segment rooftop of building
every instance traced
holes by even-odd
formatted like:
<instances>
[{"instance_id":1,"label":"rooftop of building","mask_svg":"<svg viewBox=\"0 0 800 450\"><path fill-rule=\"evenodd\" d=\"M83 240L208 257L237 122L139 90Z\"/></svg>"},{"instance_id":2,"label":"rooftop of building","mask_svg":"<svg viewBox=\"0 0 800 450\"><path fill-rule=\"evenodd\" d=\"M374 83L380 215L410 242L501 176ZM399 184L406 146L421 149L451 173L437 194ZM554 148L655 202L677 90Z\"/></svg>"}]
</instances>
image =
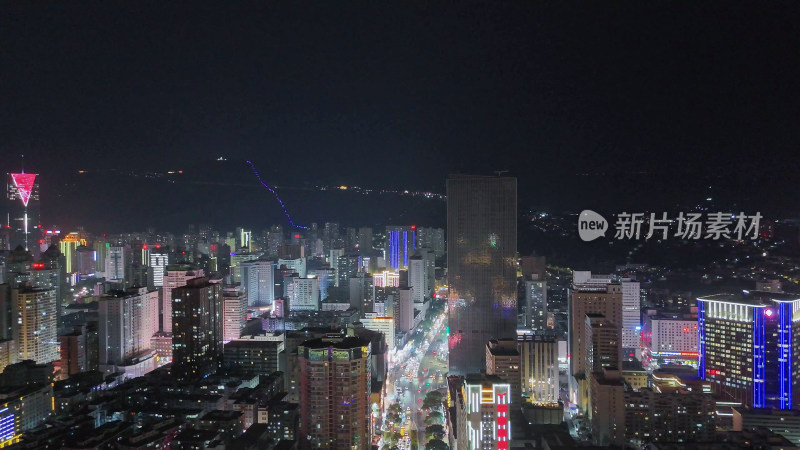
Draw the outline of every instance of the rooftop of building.
<instances>
[{"instance_id":1,"label":"rooftop of building","mask_svg":"<svg viewBox=\"0 0 800 450\"><path fill-rule=\"evenodd\" d=\"M516 339L502 339L500 340L490 340L486 346L488 351L494 356L520 356L519 352L516 346Z\"/></svg>"},{"instance_id":2,"label":"rooftop of building","mask_svg":"<svg viewBox=\"0 0 800 450\"><path fill-rule=\"evenodd\" d=\"M728 293L714 294L706 296L698 297L698 301L719 302L745 305L750 306L768 306L773 303L782 302L787 302L800 301L800 294L777 293L765 291L745 290L738 294Z\"/></svg>"},{"instance_id":3,"label":"rooftop of building","mask_svg":"<svg viewBox=\"0 0 800 450\"><path fill-rule=\"evenodd\" d=\"M800 418L800 410L782 410L778 409L756 408L750 408L738 406L735 406L731 408L740 414L750 415L767 416L772 416L785 418L790 416Z\"/></svg>"},{"instance_id":4,"label":"rooftop of building","mask_svg":"<svg viewBox=\"0 0 800 450\"><path fill-rule=\"evenodd\" d=\"M242 416L242 412L240 411L216 410L212 410L202 416L200 420L208 421L223 420L235 420Z\"/></svg>"},{"instance_id":5,"label":"rooftop of building","mask_svg":"<svg viewBox=\"0 0 800 450\"><path fill-rule=\"evenodd\" d=\"M370 345L370 339L354 336L338 336L334 338L317 338L305 341L300 345L304 347L314 349L332 348L339 349L350 349Z\"/></svg>"}]
</instances>

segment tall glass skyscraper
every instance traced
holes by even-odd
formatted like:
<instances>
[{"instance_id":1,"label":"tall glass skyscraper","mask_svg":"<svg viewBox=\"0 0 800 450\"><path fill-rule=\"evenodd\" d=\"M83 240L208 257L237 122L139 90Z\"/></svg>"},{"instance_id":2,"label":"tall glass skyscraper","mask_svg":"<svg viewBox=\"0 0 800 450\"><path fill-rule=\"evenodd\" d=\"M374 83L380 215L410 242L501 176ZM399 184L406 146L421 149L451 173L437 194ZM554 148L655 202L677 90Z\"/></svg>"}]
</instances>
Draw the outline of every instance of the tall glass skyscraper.
<instances>
[{"instance_id":1,"label":"tall glass skyscraper","mask_svg":"<svg viewBox=\"0 0 800 450\"><path fill-rule=\"evenodd\" d=\"M517 178L461 175L451 175L447 181L447 242L449 299L449 358L451 375L464 375L485 370L485 346L490 339L516 337L517 313L516 286L517 218Z\"/></svg>"}]
</instances>

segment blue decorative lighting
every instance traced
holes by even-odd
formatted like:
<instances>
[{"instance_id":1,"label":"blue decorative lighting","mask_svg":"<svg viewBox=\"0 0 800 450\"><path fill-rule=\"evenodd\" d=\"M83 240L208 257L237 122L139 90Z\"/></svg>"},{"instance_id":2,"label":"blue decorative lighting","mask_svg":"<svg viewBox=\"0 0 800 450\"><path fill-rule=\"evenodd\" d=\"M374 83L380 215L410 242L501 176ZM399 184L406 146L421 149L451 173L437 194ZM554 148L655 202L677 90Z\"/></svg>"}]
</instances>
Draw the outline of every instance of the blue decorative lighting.
<instances>
[{"instance_id":1,"label":"blue decorative lighting","mask_svg":"<svg viewBox=\"0 0 800 450\"><path fill-rule=\"evenodd\" d=\"M406 267L408 266L408 232L403 230L403 266Z\"/></svg>"},{"instance_id":2,"label":"blue decorative lighting","mask_svg":"<svg viewBox=\"0 0 800 450\"><path fill-rule=\"evenodd\" d=\"M292 219L284 203L278 195L273 188L266 184L262 179L254 164L250 160L246 161L246 162L251 168L256 177L261 185L270 191L274 196L279 203L281 207L291 226L297 228L307 230L311 228L295 224Z\"/></svg>"},{"instance_id":3,"label":"blue decorative lighting","mask_svg":"<svg viewBox=\"0 0 800 450\"><path fill-rule=\"evenodd\" d=\"M753 308L753 313L753 377L753 400L752 404L753 408L762 408L766 407L765 358L765 323L766 310Z\"/></svg>"},{"instance_id":4,"label":"blue decorative lighting","mask_svg":"<svg viewBox=\"0 0 800 450\"><path fill-rule=\"evenodd\" d=\"M787 302L781 302L779 305L779 343L780 389L780 396L779 409L792 409L792 309L792 304Z\"/></svg>"},{"instance_id":5,"label":"blue decorative lighting","mask_svg":"<svg viewBox=\"0 0 800 450\"><path fill-rule=\"evenodd\" d=\"M701 380L705 380L705 318L706 302L698 300L698 338L698 376Z\"/></svg>"}]
</instances>

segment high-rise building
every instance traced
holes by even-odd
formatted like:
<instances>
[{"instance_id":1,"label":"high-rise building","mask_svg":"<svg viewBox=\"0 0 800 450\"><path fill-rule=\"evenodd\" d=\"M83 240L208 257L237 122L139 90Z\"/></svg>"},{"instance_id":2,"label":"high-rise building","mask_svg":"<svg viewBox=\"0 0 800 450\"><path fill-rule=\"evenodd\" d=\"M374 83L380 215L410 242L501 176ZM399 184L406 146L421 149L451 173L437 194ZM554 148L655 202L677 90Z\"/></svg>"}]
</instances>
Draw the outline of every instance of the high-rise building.
<instances>
[{"instance_id":1,"label":"high-rise building","mask_svg":"<svg viewBox=\"0 0 800 450\"><path fill-rule=\"evenodd\" d=\"M585 341L585 348L580 352L586 356L586 361L585 365L587 377L591 372L601 371L604 368L608 367L621 368L622 359L621 334L620 329L615 325L607 321L604 315L589 313L585 315L585 329L584 333Z\"/></svg>"},{"instance_id":2,"label":"high-rise building","mask_svg":"<svg viewBox=\"0 0 800 450\"><path fill-rule=\"evenodd\" d=\"M303 342L297 349L297 356L299 361L301 418L300 433L302 448L313 448L337 450L365 450L371 447L371 344L369 339L357 337L343 337L335 339L321 338Z\"/></svg>"},{"instance_id":3,"label":"high-rise building","mask_svg":"<svg viewBox=\"0 0 800 450\"><path fill-rule=\"evenodd\" d=\"M75 272L79 272L78 267L78 248L86 245L86 240L81 238L77 232L71 232L62 239L59 244L60 253L65 257L65 272L70 274Z\"/></svg>"},{"instance_id":4,"label":"high-rise building","mask_svg":"<svg viewBox=\"0 0 800 450\"><path fill-rule=\"evenodd\" d=\"M512 438L510 414L510 405L511 389L509 384L496 376L475 374L468 374L465 378L461 378L458 382L451 381L451 391L456 390L456 411L460 414L456 421L463 432L459 432L458 441L462 444L457 448L495 450L508 449ZM452 386L460 382L461 386ZM462 428L459 424L466 424Z\"/></svg>"},{"instance_id":5,"label":"high-rise building","mask_svg":"<svg viewBox=\"0 0 800 450\"><path fill-rule=\"evenodd\" d=\"M792 409L793 404L798 404L800 392L800 343L800 295L752 291L741 294L719 294L698 298L698 377L712 383L715 392L749 407L760 408Z\"/></svg>"},{"instance_id":6,"label":"high-rise building","mask_svg":"<svg viewBox=\"0 0 800 450\"><path fill-rule=\"evenodd\" d=\"M37 256L39 252L38 242L41 229L39 213L39 184L37 180L38 174L32 173L8 173L7 186L8 211L6 227L10 231L9 242L9 249L13 249L20 245Z\"/></svg>"},{"instance_id":7,"label":"high-rise building","mask_svg":"<svg viewBox=\"0 0 800 450\"><path fill-rule=\"evenodd\" d=\"M12 288L12 300L15 307L15 314L17 321L15 340L18 346L20 360L32 360L39 364L55 361L60 358L59 341L57 336L56 293L54 289L48 289L27 287Z\"/></svg>"},{"instance_id":8,"label":"high-rise building","mask_svg":"<svg viewBox=\"0 0 800 450\"><path fill-rule=\"evenodd\" d=\"M155 248L150 249L149 259L150 275L151 281L148 286L152 288L161 288L164 284L164 278L169 260L169 253L158 244Z\"/></svg>"},{"instance_id":9,"label":"high-rise building","mask_svg":"<svg viewBox=\"0 0 800 450\"><path fill-rule=\"evenodd\" d=\"M285 339L283 334L277 335L268 334L266 335L252 335L242 336L225 344L223 351L223 359L226 367L235 367L246 373L254 375L265 375L286 369L281 365L280 360L285 347Z\"/></svg>"},{"instance_id":10,"label":"high-rise building","mask_svg":"<svg viewBox=\"0 0 800 450\"><path fill-rule=\"evenodd\" d=\"M427 248L432 250L436 259L444 256L446 250L445 235L445 230L440 228L419 227L418 232L418 246L420 247Z\"/></svg>"},{"instance_id":11,"label":"high-rise building","mask_svg":"<svg viewBox=\"0 0 800 450\"><path fill-rule=\"evenodd\" d=\"M368 254L372 252L373 246L373 232L372 228L366 227L362 227L358 229L358 244L357 250L362 254Z\"/></svg>"},{"instance_id":12,"label":"high-rise building","mask_svg":"<svg viewBox=\"0 0 800 450\"><path fill-rule=\"evenodd\" d=\"M527 333L520 333L518 338L520 357L521 389L522 397L532 403L551 404L559 401L558 341L554 335L547 335Z\"/></svg>"},{"instance_id":13,"label":"high-rise building","mask_svg":"<svg viewBox=\"0 0 800 450\"><path fill-rule=\"evenodd\" d=\"M534 274L530 278L525 280L525 300L526 302L523 316L524 318L523 329L529 329L535 333L544 332L547 328L547 282L543 279L539 279L539 276Z\"/></svg>"},{"instance_id":14,"label":"high-rise building","mask_svg":"<svg viewBox=\"0 0 800 450\"><path fill-rule=\"evenodd\" d=\"M248 298L246 294L234 288L225 288L223 292L223 341L228 342L239 338L246 322L246 318L248 303Z\"/></svg>"},{"instance_id":15,"label":"high-rise building","mask_svg":"<svg viewBox=\"0 0 800 450\"><path fill-rule=\"evenodd\" d=\"M408 265L409 258L417 247L416 228L415 224L410 226L386 226L386 238L385 251L388 267L395 270L406 269Z\"/></svg>"},{"instance_id":16,"label":"high-rise building","mask_svg":"<svg viewBox=\"0 0 800 450\"><path fill-rule=\"evenodd\" d=\"M334 286L335 281L335 277L334 270L330 268L326 267L321 268L313 269L309 271L309 276L313 276L317 278L319 283L320 299L325 300L328 296L328 289Z\"/></svg>"},{"instance_id":17,"label":"high-rise building","mask_svg":"<svg viewBox=\"0 0 800 450\"><path fill-rule=\"evenodd\" d=\"M585 323L587 314L600 314L611 324L617 326L622 320L622 292L620 284L616 284L604 279L598 282L591 282L579 279L580 283L573 282L568 299L569 307L568 353L570 354L570 375L575 376L584 376L587 370L586 363L587 358L586 351L588 349Z\"/></svg>"},{"instance_id":18,"label":"high-rise building","mask_svg":"<svg viewBox=\"0 0 800 450\"><path fill-rule=\"evenodd\" d=\"M491 339L515 337L517 321L516 280L517 206L516 178L451 175L447 181L447 243L449 299L449 344L450 374L478 373L485 366L483 346Z\"/></svg>"},{"instance_id":19,"label":"high-rise building","mask_svg":"<svg viewBox=\"0 0 800 450\"><path fill-rule=\"evenodd\" d=\"M669 312L659 312L655 309L649 309L643 314L642 337L642 346L647 357L659 364L670 363L678 363L688 365L696 365L698 354L697 313Z\"/></svg>"},{"instance_id":20,"label":"high-rise building","mask_svg":"<svg viewBox=\"0 0 800 450\"><path fill-rule=\"evenodd\" d=\"M107 252L105 266L105 276L106 280L113 281L119 283L124 283L126 266L129 262L129 251L123 246L109 246Z\"/></svg>"},{"instance_id":21,"label":"high-rise building","mask_svg":"<svg viewBox=\"0 0 800 450\"><path fill-rule=\"evenodd\" d=\"M217 370L221 361L223 347L222 332L222 285L209 282L208 276L185 280L187 285L173 289L172 313L173 331L173 372L179 380L186 381L209 375Z\"/></svg>"},{"instance_id":22,"label":"high-rise building","mask_svg":"<svg viewBox=\"0 0 800 450\"><path fill-rule=\"evenodd\" d=\"M396 315L398 330L401 332L408 333L413 329L414 313L413 290L410 288L398 288L397 305L397 315Z\"/></svg>"},{"instance_id":23,"label":"high-rise building","mask_svg":"<svg viewBox=\"0 0 800 450\"><path fill-rule=\"evenodd\" d=\"M344 254L344 249L340 248L331 248L329 252L329 257L328 261L331 268L334 272L334 283L336 287L340 287L340 281L342 280L339 276L339 260ZM349 280L349 275L346 279Z\"/></svg>"},{"instance_id":24,"label":"high-rise building","mask_svg":"<svg viewBox=\"0 0 800 450\"><path fill-rule=\"evenodd\" d=\"M172 264L166 267L166 275L164 276L161 300L161 315L160 319L161 323L161 331L168 333L172 332L173 323L171 319L172 315L173 299L172 289L186 285L188 280L204 276L203 270L196 266L188 263L180 263L178 264Z\"/></svg>"},{"instance_id":25,"label":"high-rise building","mask_svg":"<svg viewBox=\"0 0 800 450\"><path fill-rule=\"evenodd\" d=\"M62 378L67 378L72 375L89 370L88 365L88 334L86 326L78 326L71 332L64 334L59 337L60 343L61 367L61 372Z\"/></svg>"},{"instance_id":26,"label":"high-rise building","mask_svg":"<svg viewBox=\"0 0 800 450\"><path fill-rule=\"evenodd\" d=\"M150 347L152 337L158 330L158 291L148 291L146 287L129 289L128 291L111 291L103 295L98 302L98 322L99 360L100 370L109 373L115 372L118 366L125 366L135 357L142 356ZM155 369L155 358L151 362L150 370Z\"/></svg>"},{"instance_id":27,"label":"high-rise building","mask_svg":"<svg viewBox=\"0 0 800 450\"><path fill-rule=\"evenodd\" d=\"M242 283L242 287L246 293L248 306L255 307L268 306L272 304L275 298L275 266L273 261L265 260L254 260L241 263Z\"/></svg>"},{"instance_id":28,"label":"high-rise building","mask_svg":"<svg viewBox=\"0 0 800 450\"><path fill-rule=\"evenodd\" d=\"M521 381L520 370L521 360L516 339L502 339L498 340L490 340L486 346L486 375L494 375L510 385L510 402L512 404L519 404L521 397Z\"/></svg>"},{"instance_id":29,"label":"high-rise building","mask_svg":"<svg viewBox=\"0 0 800 450\"><path fill-rule=\"evenodd\" d=\"M340 255L337 259L337 273L338 287L349 287L349 283L350 279L355 277L359 270L359 263L360 259L359 255L349 254L347 255Z\"/></svg>"},{"instance_id":30,"label":"high-rise building","mask_svg":"<svg viewBox=\"0 0 800 450\"><path fill-rule=\"evenodd\" d=\"M621 279L622 291L622 323L617 325L621 327L622 337L622 347L626 355L640 351L641 344L640 340L641 322L641 310L640 283L629 279Z\"/></svg>"},{"instance_id":31,"label":"high-rise building","mask_svg":"<svg viewBox=\"0 0 800 450\"><path fill-rule=\"evenodd\" d=\"M96 269L96 251L93 249L83 245L77 247L74 260L75 266L71 269L75 272L84 275L90 275L95 273Z\"/></svg>"},{"instance_id":32,"label":"high-rise building","mask_svg":"<svg viewBox=\"0 0 800 450\"><path fill-rule=\"evenodd\" d=\"M409 258L408 263L408 271L409 285L413 290L413 295L414 303L423 303L425 298L429 293L427 284L427 280L424 261L422 256L416 255Z\"/></svg>"},{"instance_id":33,"label":"high-rise building","mask_svg":"<svg viewBox=\"0 0 800 450\"><path fill-rule=\"evenodd\" d=\"M230 273L233 284L240 284L242 281L242 274L241 267L244 262L258 259L258 254L248 252L244 249L240 249L230 254Z\"/></svg>"},{"instance_id":34,"label":"high-rise building","mask_svg":"<svg viewBox=\"0 0 800 450\"><path fill-rule=\"evenodd\" d=\"M377 313L368 313L364 313L364 317L360 320L362 324L366 329L383 333L389 352L395 347L395 322L393 317L382 316Z\"/></svg>"},{"instance_id":35,"label":"high-rise building","mask_svg":"<svg viewBox=\"0 0 800 450\"><path fill-rule=\"evenodd\" d=\"M65 259L58 249L55 245L50 245L41 255L40 262L31 264L31 282L33 286L38 287L55 290L56 298L56 317L60 318L62 314L63 306L71 301L71 294L68 289L67 282L67 273L65 269Z\"/></svg>"},{"instance_id":36,"label":"high-rise building","mask_svg":"<svg viewBox=\"0 0 800 450\"><path fill-rule=\"evenodd\" d=\"M289 309L293 311L304 310L319 310L319 291L318 280L315 278L303 278L296 276L291 278L286 287L286 294L289 305Z\"/></svg>"},{"instance_id":37,"label":"high-rise building","mask_svg":"<svg viewBox=\"0 0 800 450\"><path fill-rule=\"evenodd\" d=\"M303 278L307 277L307 272L306 257L300 257L295 259L279 259L277 263L277 267L285 267L299 274Z\"/></svg>"}]
</instances>

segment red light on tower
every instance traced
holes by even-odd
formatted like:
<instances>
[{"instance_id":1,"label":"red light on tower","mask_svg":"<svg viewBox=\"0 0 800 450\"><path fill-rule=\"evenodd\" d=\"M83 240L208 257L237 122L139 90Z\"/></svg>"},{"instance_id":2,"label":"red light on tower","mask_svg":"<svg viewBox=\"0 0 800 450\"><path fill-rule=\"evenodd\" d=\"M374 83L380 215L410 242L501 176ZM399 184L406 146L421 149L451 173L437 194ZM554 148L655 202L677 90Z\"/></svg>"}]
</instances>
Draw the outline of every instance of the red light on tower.
<instances>
[{"instance_id":1,"label":"red light on tower","mask_svg":"<svg viewBox=\"0 0 800 450\"><path fill-rule=\"evenodd\" d=\"M296 234L295 233L294 238L298 238L298 239L300 238L300 234Z\"/></svg>"},{"instance_id":2,"label":"red light on tower","mask_svg":"<svg viewBox=\"0 0 800 450\"><path fill-rule=\"evenodd\" d=\"M29 201L32 194L35 179L38 174L15 173L10 174L10 175L24 206L27 207Z\"/></svg>"},{"instance_id":3,"label":"red light on tower","mask_svg":"<svg viewBox=\"0 0 800 450\"><path fill-rule=\"evenodd\" d=\"M146 249L144 250L148 249L148 244L143 244L142 247L142 249Z\"/></svg>"},{"instance_id":4,"label":"red light on tower","mask_svg":"<svg viewBox=\"0 0 800 450\"><path fill-rule=\"evenodd\" d=\"M416 230L417 226L416 228L416 225L411 225L411 229L413 230Z\"/></svg>"},{"instance_id":5,"label":"red light on tower","mask_svg":"<svg viewBox=\"0 0 800 450\"><path fill-rule=\"evenodd\" d=\"M160 243L159 245L158 243L156 246L157 249L160 249L161 247Z\"/></svg>"},{"instance_id":6,"label":"red light on tower","mask_svg":"<svg viewBox=\"0 0 800 450\"><path fill-rule=\"evenodd\" d=\"M44 269L44 263L38 262L32 264L32 268L36 270L40 270Z\"/></svg>"}]
</instances>

